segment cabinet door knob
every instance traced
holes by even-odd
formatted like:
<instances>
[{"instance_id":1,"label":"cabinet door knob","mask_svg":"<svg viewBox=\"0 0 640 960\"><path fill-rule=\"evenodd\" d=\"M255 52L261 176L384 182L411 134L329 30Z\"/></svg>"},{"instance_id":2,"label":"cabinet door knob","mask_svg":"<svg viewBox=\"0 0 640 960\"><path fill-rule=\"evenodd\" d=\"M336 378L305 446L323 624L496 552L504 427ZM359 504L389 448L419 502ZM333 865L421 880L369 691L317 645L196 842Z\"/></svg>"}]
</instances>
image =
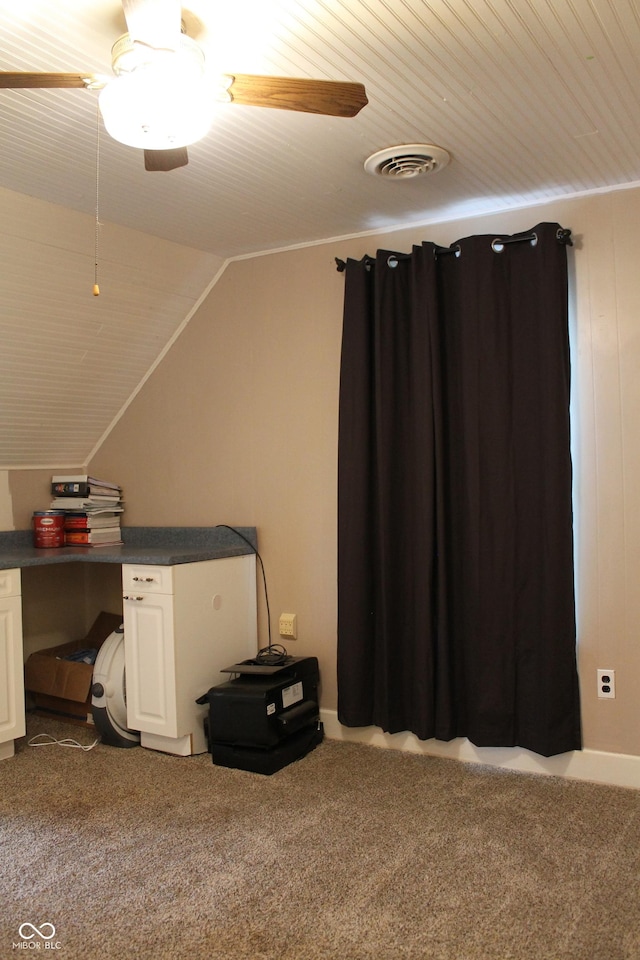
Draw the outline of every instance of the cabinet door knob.
<instances>
[{"instance_id":1,"label":"cabinet door knob","mask_svg":"<svg viewBox=\"0 0 640 960\"><path fill-rule=\"evenodd\" d=\"M145 598L142 596L134 596L124 595L123 598L124 600L137 601L141 601Z\"/></svg>"},{"instance_id":2,"label":"cabinet door knob","mask_svg":"<svg viewBox=\"0 0 640 960\"><path fill-rule=\"evenodd\" d=\"M150 583L154 582L154 578L149 576L150 577L143 577L135 576L132 578L134 582L145 582Z\"/></svg>"}]
</instances>

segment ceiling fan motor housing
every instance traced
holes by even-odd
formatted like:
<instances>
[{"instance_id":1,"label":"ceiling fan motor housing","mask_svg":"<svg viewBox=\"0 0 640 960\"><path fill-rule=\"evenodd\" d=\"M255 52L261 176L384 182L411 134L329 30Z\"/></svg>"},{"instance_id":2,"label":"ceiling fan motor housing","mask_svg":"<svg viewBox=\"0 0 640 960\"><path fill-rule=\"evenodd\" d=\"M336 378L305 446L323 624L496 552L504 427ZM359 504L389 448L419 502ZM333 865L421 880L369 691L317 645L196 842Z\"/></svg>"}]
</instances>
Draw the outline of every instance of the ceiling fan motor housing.
<instances>
[{"instance_id":1,"label":"ceiling fan motor housing","mask_svg":"<svg viewBox=\"0 0 640 960\"><path fill-rule=\"evenodd\" d=\"M122 36L116 41L111 50L112 62L112 68L117 77L131 72L142 66L148 66L152 64L162 64L162 69L171 69L182 75L190 75L195 78L204 75L205 61L204 53L198 44L185 34L180 34L178 46L175 50L156 49L145 44L134 42L128 33Z\"/></svg>"}]
</instances>

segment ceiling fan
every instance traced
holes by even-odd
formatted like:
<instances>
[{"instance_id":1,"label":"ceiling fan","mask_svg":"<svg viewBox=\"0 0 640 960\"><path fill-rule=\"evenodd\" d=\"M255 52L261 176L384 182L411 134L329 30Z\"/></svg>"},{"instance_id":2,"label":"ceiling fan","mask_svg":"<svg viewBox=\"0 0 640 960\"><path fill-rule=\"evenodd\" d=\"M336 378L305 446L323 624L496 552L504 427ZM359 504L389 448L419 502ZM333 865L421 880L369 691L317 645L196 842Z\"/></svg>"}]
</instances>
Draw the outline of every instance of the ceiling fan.
<instances>
[{"instance_id":1,"label":"ceiling fan","mask_svg":"<svg viewBox=\"0 0 640 960\"><path fill-rule=\"evenodd\" d=\"M0 72L0 89L49 88L80 88L100 91L99 103L106 129L115 140L144 149L145 169L167 171L186 165L188 161L187 146L204 136L210 125L215 105L218 101L340 117L354 117L368 102L364 86L359 83L241 74L220 76L217 89L205 75L204 54L196 42L182 32L181 0L121 0L128 31L111 49L114 78L78 73Z\"/></svg>"}]
</instances>

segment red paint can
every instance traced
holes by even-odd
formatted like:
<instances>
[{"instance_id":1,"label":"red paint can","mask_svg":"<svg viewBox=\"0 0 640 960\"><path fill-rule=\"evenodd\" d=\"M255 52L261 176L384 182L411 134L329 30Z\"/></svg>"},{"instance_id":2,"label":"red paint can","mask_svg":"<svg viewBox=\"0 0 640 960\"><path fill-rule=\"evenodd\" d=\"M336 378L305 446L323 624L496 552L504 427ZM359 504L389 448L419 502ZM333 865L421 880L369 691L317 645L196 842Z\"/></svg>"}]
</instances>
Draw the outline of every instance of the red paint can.
<instances>
[{"instance_id":1,"label":"red paint can","mask_svg":"<svg viewBox=\"0 0 640 960\"><path fill-rule=\"evenodd\" d=\"M52 548L64 546L64 512L60 511L36 511L33 515L34 546L37 548Z\"/></svg>"}]
</instances>

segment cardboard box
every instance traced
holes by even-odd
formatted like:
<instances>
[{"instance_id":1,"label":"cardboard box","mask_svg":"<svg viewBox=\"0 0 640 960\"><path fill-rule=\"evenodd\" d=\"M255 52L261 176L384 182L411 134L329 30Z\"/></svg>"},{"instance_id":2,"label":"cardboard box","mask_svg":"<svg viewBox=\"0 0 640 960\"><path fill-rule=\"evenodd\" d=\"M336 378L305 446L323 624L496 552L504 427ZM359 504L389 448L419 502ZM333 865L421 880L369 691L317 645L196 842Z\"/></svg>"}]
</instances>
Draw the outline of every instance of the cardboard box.
<instances>
[{"instance_id":1,"label":"cardboard box","mask_svg":"<svg viewBox=\"0 0 640 960\"><path fill-rule=\"evenodd\" d=\"M94 665L63 659L70 654L86 648L99 649L102 644L123 622L122 614L101 612L85 638L40 651L29 656L25 666L25 689L34 696L36 709L84 721L91 717L91 689Z\"/></svg>"}]
</instances>

